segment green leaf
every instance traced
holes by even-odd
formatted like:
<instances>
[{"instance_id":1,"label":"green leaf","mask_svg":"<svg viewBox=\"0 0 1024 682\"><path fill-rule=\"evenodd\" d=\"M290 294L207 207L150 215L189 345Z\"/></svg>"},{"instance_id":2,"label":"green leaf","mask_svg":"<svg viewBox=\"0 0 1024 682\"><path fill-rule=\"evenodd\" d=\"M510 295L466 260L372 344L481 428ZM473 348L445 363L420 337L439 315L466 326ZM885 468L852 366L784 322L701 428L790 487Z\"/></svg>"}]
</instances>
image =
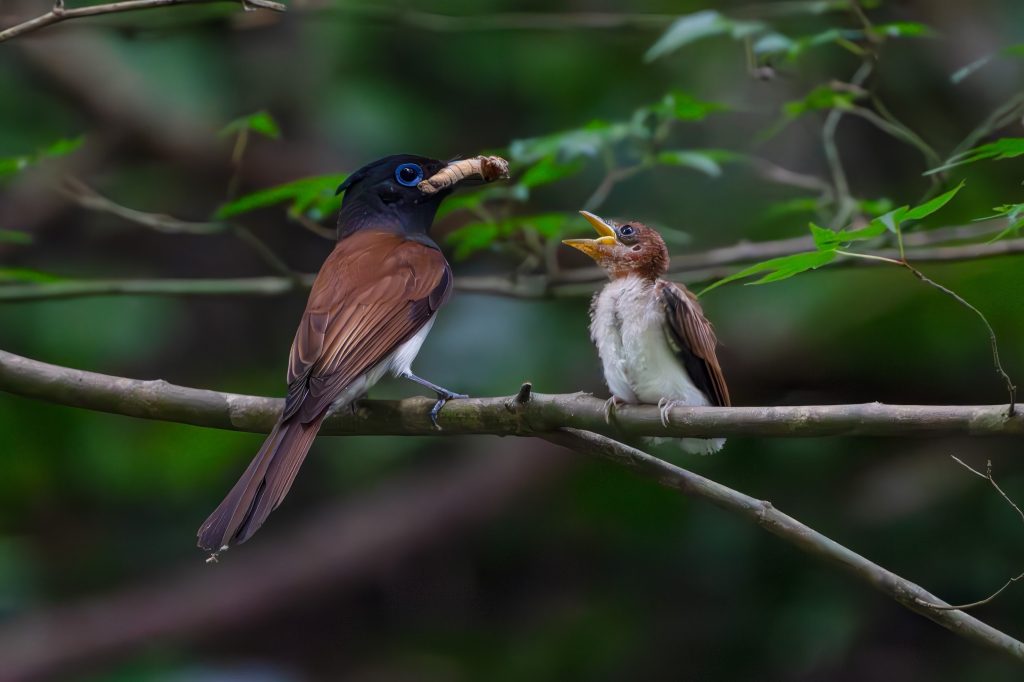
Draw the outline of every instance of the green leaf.
<instances>
[{"instance_id":1,"label":"green leaf","mask_svg":"<svg viewBox=\"0 0 1024 682\"><path fill-rule=\"evenodd\" d=\"M877 199L863 199L858 201L858 207L863 213L871 216L876 217L892 210L893 206L893 202L889 199L884 197Z\"/></svg>"},{"instance_id":2,"label":"green leaf","mask_svg":"<svg viewBox=\"0 0 1024 682\"><path fill-rule=\"evenodd\" d=\"M326 215L340 203L340 199L335 195L338 186L347 178L347 174L330 174L301 179L255 192L241 197L220 207L215 214L216 219L224 219L263 208L291 201L289 212L293 215L305 212Z\"/></svg>"},{"instance_id":3,"label":"green leaf","mask_svg":"<svg viewBox=\"0 0 1024 682\"><path fill-rule=\"evenodd\" d=\"M934 198L926 203L911 209L903 216L903 220L907 221L914 220L920 220L936 212L948 203L963 187L965 182L961 181L957 186L939 196Z\"/></svg>"},{"instance_id":4,"label":"green leaf","mask_svg":"<svg viewBox=\"0 0 1024 682\"><path fill-rule=\"evenodd\" d=\"M828 109L840 109L847 110L852 108L856 97L854 93L837 91L826 85L817 87L800 100L792 101L784 104L783 109L787 117L791 119L796 118L810 111Z\"/></svg>"},{"instance_id":5,"label":"green leaf","mask_svg":"<svg viewBox=\"0 0 1024 682\"><path fill-rule=\"evenodd\" d=\"M496 223L476 222L462 227L446 235L445 241L454 247L453 256L454 260L464 260L474 253L487 248L498 239L500 232L499 227Z\"/></svg>"},{"instance_id":6,"label":"green leaf","mask_svg":"<svg viewBox=\"0 0 1024 682\"><path fill-rule=\"evenodd\" d=\"M218 135L224 137L237 134L245 130L251 131L272 139L280 139L280 129L274 118L267 111L261 111L238 118L230 122L219 131Z\"/></svg>"},{"instance_id":7,"label":"green leaf","mask_svg":"<svg viewBox=\"0 0 1024 682\"><path fill-rule=\"evenodd\" d=\"M678 90L674 90L666 94L657 104L646 109L656 114L673 118L677 120L691 122L701 121L711 114L720 111L725 111L730 108L723 104L701 100L685 92Z\"/></svg>"},{"instance_id":8,"label":"green leaf","mask_svg":"<svg viewBox=\"0 0 1024 682\"><path fill-rule=\"evenodd\" d=\"M873 221L863 228L855 230L842 230L834 231L820 227L812 222L809 226L816 246L819 251L834 250L846 244L876 238L885 232L886 228L881 222Z\"/></svg>"},{"instance_id":9,"label":"green leaf","mask_svg":"<svg viewBox=\"0 0 1024 682\"><path fill-rule=\"evenodd\" d=\"M871 223L877 223L882 225L887 230L893 233L898 233L900 226L904 220L906 213L910 210L908 206L904 205L888 212L874 219Z\"/></svg>"},{"instance_id":10,"label":"green leaf","mask_svg":"<svg viewBox=\"0 0 1024 682\"><path fill-rule=\"evenodd\" d=\"M556 239L562 236L565 224L569 221L569 217L566 213L551 212L505 221L506 225L503 226L503 234L510 226L513 232L517 228L531 228L548 239Z\"/></svg>"},{"instance_id":11,"label":"green leaf","mask_svg":"<svg viewBox=\"0 0 1024 682\"><path fill-rule=\"evenodd\" d=\"M526 170L519 179L518 184L531 188L554 182L577 173L583 166L582 159L576 159L569 163L560 163L553 154L544 158Z\"/></svg>"},{"instance_id":12,"label":"green leaf","mask_svg":"<svg viewBox=\"0 0 1024 682\"><path fill-rule=\"evenodd\" d=\"M925 175L937 173L954 167L988 159L999 160L1015 158L1024 154L1024 138L1002 138L993 142L981 145L951 158L947 164L927 171Z\"/></svg>"},{"instance_id":13,"label":"green leaf","mask_svg":"<svg viewBox=\"0 0 1024 682\"><path fill-rule=\"evenodd\" d=\"M720 162L738 158L737 154L723 150L681 150L660 152L657 157L658 163L685 167L702 172L711 177L719 177L722 172Z\"/></svg>"},{"instance_id":14,"label":"green leaf","mask_svg":"<svg viewBox=\"0 0 1024 682\"><path fill-rule=\"evenodd\" d=\"M977 220L989 220L995 218L1006 218L1008 221L1008 226L985 243L990 244L1012 236L1013 237L1018 236L1024 224L1024 203L1017 204L1005 204L994 208L995 215L985 217Z\"/></svg>"},{"instance_id":15,"label":"green leaf","mask_svg":"<svg viewBox=\"0 0 1024 682\"><path fill-rule=\"evenodd\" d=\"M803 213L813 213L819 209L821 202L821 198L801 197L774 203L765 210L763 215L767 218L778 218Z\"/></svg>"},{"instance_id":16,"label":"green leaf","mask_svg":"<svg viewBox=\"0 0 1024 682\"><path fill-rule=\"evenodd\" d=\"M563 162L570 161L579 157L596 157L602 149L630 136L632 130L629 124L621 123L612 124L606 121L596 120L581 128L561 132L541 137L516 140L510 144L509 153L516 162L533 163L552 155Z\"/></svg>"},{"instance_id":17,"label":"green leaf","mask_svg":"<svg viewBox=\"0 0 1024 682\"><path fill-rule=\"evenodd\" d=\"M644 61L650 62L673 52L684 46L706 37L721 35L729 35L735 39L742 39L764 30L766 26L759 22L732 20L713 10L705 10L677 18L644 55Z\"/></svg>"},{"instance_id":18,"label":"green leaf","mask_svg":"<svg viewBox=\"0 0 1024 682\"><path fill-rule=\"evenodd\" d=\"M837 254L834 249L819 251L805 252L771 259L751 266L734 274L717 281L700 292L701 296L714 289L731 282L758 274L768 273L750 284L757 285L784 280L806 271L818 268L834 260Z\"/></svg>"},{"instance_id":19,"label":"green leaf","mask_svg":"<svg viewBox=\"0 0 1024 682\"><path fill-rule=\"evenodd\" d=\"M933 38L938 36L938 33L930 27L924 24L916 22L893 22L875 25L872 30L874 34L884 37L918 37Z\"/></svg>"},{"instance_id":20,"label":"green leaf","mask_svg":"<svg viewBox=\"0 0 1024 682\"><path fill-rule=\"evenodd\" d=\"M26 232L13 230L0 229L0 242L5 242L19 244L29 244L34 240L31 234Z\"/></svg>"},{"instance_id":21,"label":"green leaf","mask_svg":"<svg viewBox=\"0 0 1024 682\"><path fill-rule=\"evenodd\" d=\"M49 158L54 158L67 155L78 149L84 142L84 135L75 138L61 139L31 154L0 158L0 178L17 173L32 165Z\"/></svg>"},{"instance_id":22,"label":"green leaf","mask_svg":"<svg viewBox=\"0 0 1024 682\"><path fill-rule=\"evenodd\" d=\"M4 268L0 267L0 282L52 282L59 281L63 278L47 273L32 269L26 268Z\"/></svg>"}]
</instances>

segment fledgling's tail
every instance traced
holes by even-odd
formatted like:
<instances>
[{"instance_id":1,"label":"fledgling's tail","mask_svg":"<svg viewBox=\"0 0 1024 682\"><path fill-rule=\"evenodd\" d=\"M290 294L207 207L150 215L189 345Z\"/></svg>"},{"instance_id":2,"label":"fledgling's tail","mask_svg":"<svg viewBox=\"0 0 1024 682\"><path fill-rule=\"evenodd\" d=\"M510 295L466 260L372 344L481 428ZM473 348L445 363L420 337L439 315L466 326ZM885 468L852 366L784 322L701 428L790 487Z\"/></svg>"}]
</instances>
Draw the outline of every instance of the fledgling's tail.
<instances>
[{"instance_id":1,"label":"fledgling's tail","mask_svg":"<svg viewBox=\"0 0 1024 682\"><path fill-rule=\"evenodd\" d=\"M309 423L303 424L296 419L280 422L275 426L246 470L222 502L198 530L198 546L206 551L217 552L232 544L244 542L258 530L272 511L279 505L289 490L309 450L322 422L322 416Z\"/></svg>"},{"instance_id":2,"label":"fledgling's tail","mask_svg":"<svg viewBox=\"0 0 1024 682\"><path fill-rule=\"evenodd\" d=\"M707 455L715 454L722 449L727 439L719 438L710 439L692 438L680 438L682 439L659 437L654 437L646 439L653 445L659 445L663 443L670 442L677 444L682 450L690 454Z\"/></svg>"}]
</instances>

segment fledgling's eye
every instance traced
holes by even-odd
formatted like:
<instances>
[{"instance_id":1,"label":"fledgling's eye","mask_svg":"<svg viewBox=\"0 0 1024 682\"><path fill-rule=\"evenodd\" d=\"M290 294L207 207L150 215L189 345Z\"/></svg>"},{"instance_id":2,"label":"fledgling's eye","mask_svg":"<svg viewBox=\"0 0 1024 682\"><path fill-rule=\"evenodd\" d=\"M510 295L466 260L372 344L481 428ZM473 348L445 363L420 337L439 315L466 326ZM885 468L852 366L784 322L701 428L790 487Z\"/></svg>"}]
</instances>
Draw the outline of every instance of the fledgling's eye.
<instances>
[{"instance_id":1,"label":"fledgling's eye","mask_svg":"<svg viewBox=\"0 0 1024 682\"><path fill-rule=\"evenodd\" d=\"M415 186L423 180L423 172L421 167L414 163L404 163L397 167L395 173L395 177L398 183L404 186L410 187Z\"/></svg>"},{"instance_id":2,"label":"fledgling's eye","mask_svg":"<svg viewBox=\"0 0 1024 682\"><path fill-rule=\"evenodd\" d=\"M631 225L627 224L619 228L619 234L622 236L626 236L628 237L633 235L635 231Z\"/></svg>"}]
</instances>

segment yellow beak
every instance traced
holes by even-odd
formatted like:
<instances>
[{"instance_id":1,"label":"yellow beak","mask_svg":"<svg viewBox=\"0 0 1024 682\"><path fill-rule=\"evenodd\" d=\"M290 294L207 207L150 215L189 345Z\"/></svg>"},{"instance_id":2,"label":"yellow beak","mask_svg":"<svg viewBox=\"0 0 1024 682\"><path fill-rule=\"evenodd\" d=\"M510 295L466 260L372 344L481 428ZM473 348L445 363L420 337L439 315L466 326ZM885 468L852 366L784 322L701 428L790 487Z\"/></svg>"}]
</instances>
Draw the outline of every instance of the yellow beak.
<instances>
[{"instance_id":1,"label":"yellow beak","mask_svg":"<svg viewBox=\"0 0 1024 682\"><path fill-rule=\"evenodd\" d=\"M573 239L563 240L563 244L573 247L595 259L600 252L602 247L614 246L617 242L616 234L612 225L600 217L585 210L578 211L594 228L597 233L601 236L596 239Z\"/></svg>"}]
</instances>

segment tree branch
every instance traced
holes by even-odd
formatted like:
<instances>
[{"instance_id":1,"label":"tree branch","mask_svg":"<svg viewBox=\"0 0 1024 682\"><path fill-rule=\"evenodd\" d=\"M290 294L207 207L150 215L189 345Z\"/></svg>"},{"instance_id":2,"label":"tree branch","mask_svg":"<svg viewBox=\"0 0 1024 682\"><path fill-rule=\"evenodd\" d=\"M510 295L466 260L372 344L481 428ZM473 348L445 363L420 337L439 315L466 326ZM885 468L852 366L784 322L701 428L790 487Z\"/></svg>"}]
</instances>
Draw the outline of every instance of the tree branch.
<instances>
[{"instance_id":1,"label":"tree branch","mask_svg":"<svg viewBox=\"0 0 1024 682\"><path fill-rule=\"evenodd\" d=\"M49 12L6 29L0 32L0 42L2 42L63 21L76 18L118 13L176 5L197 4L207 4L215 2L226 2L235 0L130 0L70 9L64 9L63 0L59 0ZM256 8L282 12L287 10L287 5L271 0L241 0L242 6L247 10Z\"/></svg>"},{"instance_id":2,"label":"tree branch","mask_svg":"<svg viewBox=\"0 0 1024 682\"><path fill-rule=\"evenodd\" d=\"M514 396L452 400L440 414L441 435L485 434L526 436L551 433L565 427L584 429L611 436L714 437L752 436L765 437L999 435L1024 435L1024 415L1008 416L1006 406L930 406L867 404L811 406L747 407L676 407L669 412L670 426L663 426L656 406L622 406L609 424L605 421L604 401L584 393L557 395L532 393L529 402L517 409ZM148 381L104 375L47 364L0 350L0 390L53 403L123 415L238 431L269 432L282 408L282 400L183 387L160 380ZM320 433L332 435L439 435L428 417L433 398L418 397L397 401L361 401L355 416L344 410L328 417Z\"/></svg>"},{"instance_id":3,"label":"tree branch","mask_svg":"<svg viewBox=\"0 0 1024 682\"><path fill-rule=\"evenodd\" d=\"M1000 631L959 610L947 610L949 605L915 584L891 572L776 509L770 502L756 499L633 448L600 435L574 429L567 429L563 432L542 436L547 440L588 455L597 455L634 471L643 477L655 480L662 486L675 489L688 496L708 501L725 510L745 517L804 552L828 561L895 600L903 606L976 643L1024 661L1024 644Z\"/></svg>"},{"instance_id":4,"label":"tree branch","mask_svg":"<svg viewBox=\"0 0 1024 682\"><path fill-rule=\"evenodd\" d=\"M242 295L266 296L280 295L311 285L314 275L305 273L296 280L290 277L268 277L223 279L87 280L64 280L0 285L0 302L20 302L93 296L124 295L149 296ZM606 274L600 268L586 267L559 272L555 275L529 274L514 276L465 276L456 278L455 285L457 291L529 299L583 296L591 294L596 284L606 281ZM674 255L669 273L672 279L690 284L710 281L733 273L734 266L814 249L813 240L808 236L761 242L744 242L699 253ZM908 233L904 238L905 246L917 247L907 253L916 262L951 262L1012 255L1024 253L1024 238L994 242L941 246L932 245L955 240L974 238L996 231L999 227L977 226L971 225ZM877 265L861 258L838 259L833 266ZM889 249L874 252L885 258L898 259L898 251Z\"/></svg>"}]
</instances>

